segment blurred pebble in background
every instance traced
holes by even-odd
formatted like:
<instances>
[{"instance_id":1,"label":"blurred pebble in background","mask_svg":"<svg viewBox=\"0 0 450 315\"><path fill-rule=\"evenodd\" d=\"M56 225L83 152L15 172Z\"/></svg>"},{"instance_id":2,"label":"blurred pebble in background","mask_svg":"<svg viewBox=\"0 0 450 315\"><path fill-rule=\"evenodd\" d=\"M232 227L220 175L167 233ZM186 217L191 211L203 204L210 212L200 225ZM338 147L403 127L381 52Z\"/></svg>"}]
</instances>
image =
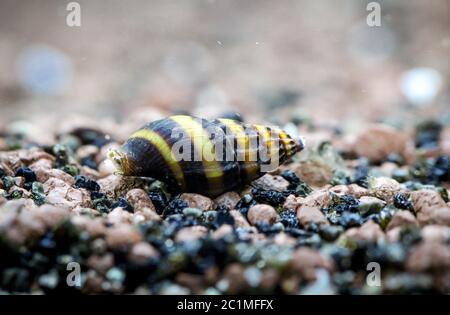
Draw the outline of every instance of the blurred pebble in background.
<instances>
[{"instance_id":1,"label":"blurred pebble in background","mask_svg":"<svg viewBox=\"0 0 450 315\"><path fill-rule=\"evenodd\" d=\"M434 69L423 67L417 67L404 72L401 77L400 82L400 87L403 94L412 105L419 107L431 104L438 93L442 83L442 77L440 73Z\"/></svg>"},{"instance_id":2,"label":"blurred pebble in background","mask_svg":"<svg viewBox=\"0 0 450 315\"><path fill-rule=\"evenodd\" d=\"M358 24L352 27L349 32L348 43L348 52L360 62L378 62L383 61L392 55L397 47L397 39L394 32L386 25L379 27L369 27L367 24L364 23Z\"/></svg>"},{"instance_id":3,"label":"blurred pebble in background","mask_svg":"<svg viewBox=\"0 0 450 315\"><path fill-rule=\"evenodd\" d=\"M62 52L54 48L43 45L33 45L25 48L19 56L17 60L17 74L19 81L24 88L32 93L46 95L56 95L62 93L72 81L73 67L69 58Z\"/></svg>"},{"instance_id":4,"label":"blurred pebble in background","mask_svg":"<svg viewBox=\"0 0 450 315\"><path fill-rule=\"evenodd\" d=\"M211 62L209 53L205 47L195 42L187 42L182 44L177 45L170 50L164 60L162 66L169 78L179 84L190 86L196 86L200 84L203 84L208 81L211 69Z\"/></svg>"}]
</instances>

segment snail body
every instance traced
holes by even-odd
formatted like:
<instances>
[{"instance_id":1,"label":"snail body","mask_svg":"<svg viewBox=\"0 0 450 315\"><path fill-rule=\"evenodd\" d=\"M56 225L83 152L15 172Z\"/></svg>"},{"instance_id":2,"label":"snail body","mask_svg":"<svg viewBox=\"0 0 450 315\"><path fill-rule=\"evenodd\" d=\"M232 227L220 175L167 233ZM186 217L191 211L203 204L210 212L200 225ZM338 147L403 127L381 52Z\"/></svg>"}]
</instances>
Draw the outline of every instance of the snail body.
<instances>
[{"instance_id":1,"label":"snail body","mask_svg":"<svg viewBox=\"0 0 450 315\"><path fill-rule=\"evenodd\" d=\"M207 120L185 115L177 115L149 123L131 135L119 150L114 150L109 153L109 158L117 165L119 175L128 176L151 177L165 182L169 187L179 191L196 192L211 196L216 196L226 191L237 189L272 170L303 149L303 142L298 139L294 139L281 129L259 125L246 124L230 119Z\"/></svg>"}]
</instances>

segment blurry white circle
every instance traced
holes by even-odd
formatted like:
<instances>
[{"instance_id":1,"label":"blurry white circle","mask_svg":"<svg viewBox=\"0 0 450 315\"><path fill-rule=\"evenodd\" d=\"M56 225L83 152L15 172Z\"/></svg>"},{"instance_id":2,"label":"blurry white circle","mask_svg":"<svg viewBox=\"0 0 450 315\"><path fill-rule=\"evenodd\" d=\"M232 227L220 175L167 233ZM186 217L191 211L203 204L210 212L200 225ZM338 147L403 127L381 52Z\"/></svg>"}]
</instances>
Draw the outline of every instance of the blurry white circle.
<instances>
[{"instance_id":1,"label":"blurry white circle","mask_svg":"<svg viewBox=\"0 0 450 315\"><path fill-rule=\"evenodd\" d=\"M402 92L410 103L417 106L427 105L427 104L431 103L436 96L442 84L442 77L439 72L431 68L421 67L419 68L415 68L407 71L402 74L400 82L400 87Z\"/></svg>"},{"instance_id":2,"label":"blurry white circle","mask_svg":"<svg viewBox=\"0 0 450 315\"><path fill-rule=\"evenodd\" d=\"M68 85L72 78L72 65L69 58L64 54L58 50L44 45L29 46L20 54L17 60L17 75L20 82L24 88L38 94L47 94L49 95L61 93Z\"/></svg>"}]
</instances>

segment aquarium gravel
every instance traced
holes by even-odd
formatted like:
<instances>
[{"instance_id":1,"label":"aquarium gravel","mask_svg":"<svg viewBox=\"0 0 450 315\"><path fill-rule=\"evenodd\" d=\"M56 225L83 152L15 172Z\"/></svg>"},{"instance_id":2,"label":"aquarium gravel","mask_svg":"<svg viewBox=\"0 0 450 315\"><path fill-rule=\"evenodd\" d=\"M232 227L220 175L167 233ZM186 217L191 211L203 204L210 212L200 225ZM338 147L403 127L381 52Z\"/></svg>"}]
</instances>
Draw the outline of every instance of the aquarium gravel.
<instances>
[{"instance_id":1,"label":"aquarium gravel","mask_svg":"<svg viewBox=\"0 0 450 315\"><path fill-rule=\"evenodd\" d=\"M4 131L0 135L0 290L4 293L155 294L254 294L265 293L288 294L359 294L450 293L450 206L448 194L450 175L449 155L439 142L442 125L427 121L406 137L401 132L382 125L371 127L342 146L342 133L330 133L326 142L312 143L286 164L238 191L228 191L214 199L200 194L173 192L165 183L149 178L121 177L107 159L108 149L117 147L127 135L120 124L107 128L99 124L96 129L84 124L55 133L54 143L44 144ZM305 130L306 139L321 131L321 127L303 129L300 122L299 130ZM374 284L366 279L378 271L379 281ZM374 149L380 142L384 143L382 151Z\"/></svg>"}]
</instances>

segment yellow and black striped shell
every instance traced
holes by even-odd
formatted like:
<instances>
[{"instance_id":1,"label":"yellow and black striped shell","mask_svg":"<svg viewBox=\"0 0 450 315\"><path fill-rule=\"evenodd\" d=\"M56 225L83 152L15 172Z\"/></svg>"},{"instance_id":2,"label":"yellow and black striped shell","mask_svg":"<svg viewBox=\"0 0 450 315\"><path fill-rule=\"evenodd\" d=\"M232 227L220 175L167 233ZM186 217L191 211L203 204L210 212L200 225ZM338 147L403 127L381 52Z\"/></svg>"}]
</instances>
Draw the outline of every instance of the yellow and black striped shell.
<instances>
[{"instance_id":1,"label":"yellow and black striped shell","mask_svg":"<svg viewBox=\"0 0 450 315\"><path fill-rule=\"evenodd\" d=\"M279 128L246 124L230 119L207 120L185 115L177 115L149 123L134 133L130 137L119 150L111 151L109 156L118 167L118 173L127 176L152 177L162 181L179 191L196 192L206 195L215 196L230 190L237 189L261 176L266 172L272 170L298 152L303 149L303 142L299 139L295 139Z\"/></svg>"}]
</instances>

